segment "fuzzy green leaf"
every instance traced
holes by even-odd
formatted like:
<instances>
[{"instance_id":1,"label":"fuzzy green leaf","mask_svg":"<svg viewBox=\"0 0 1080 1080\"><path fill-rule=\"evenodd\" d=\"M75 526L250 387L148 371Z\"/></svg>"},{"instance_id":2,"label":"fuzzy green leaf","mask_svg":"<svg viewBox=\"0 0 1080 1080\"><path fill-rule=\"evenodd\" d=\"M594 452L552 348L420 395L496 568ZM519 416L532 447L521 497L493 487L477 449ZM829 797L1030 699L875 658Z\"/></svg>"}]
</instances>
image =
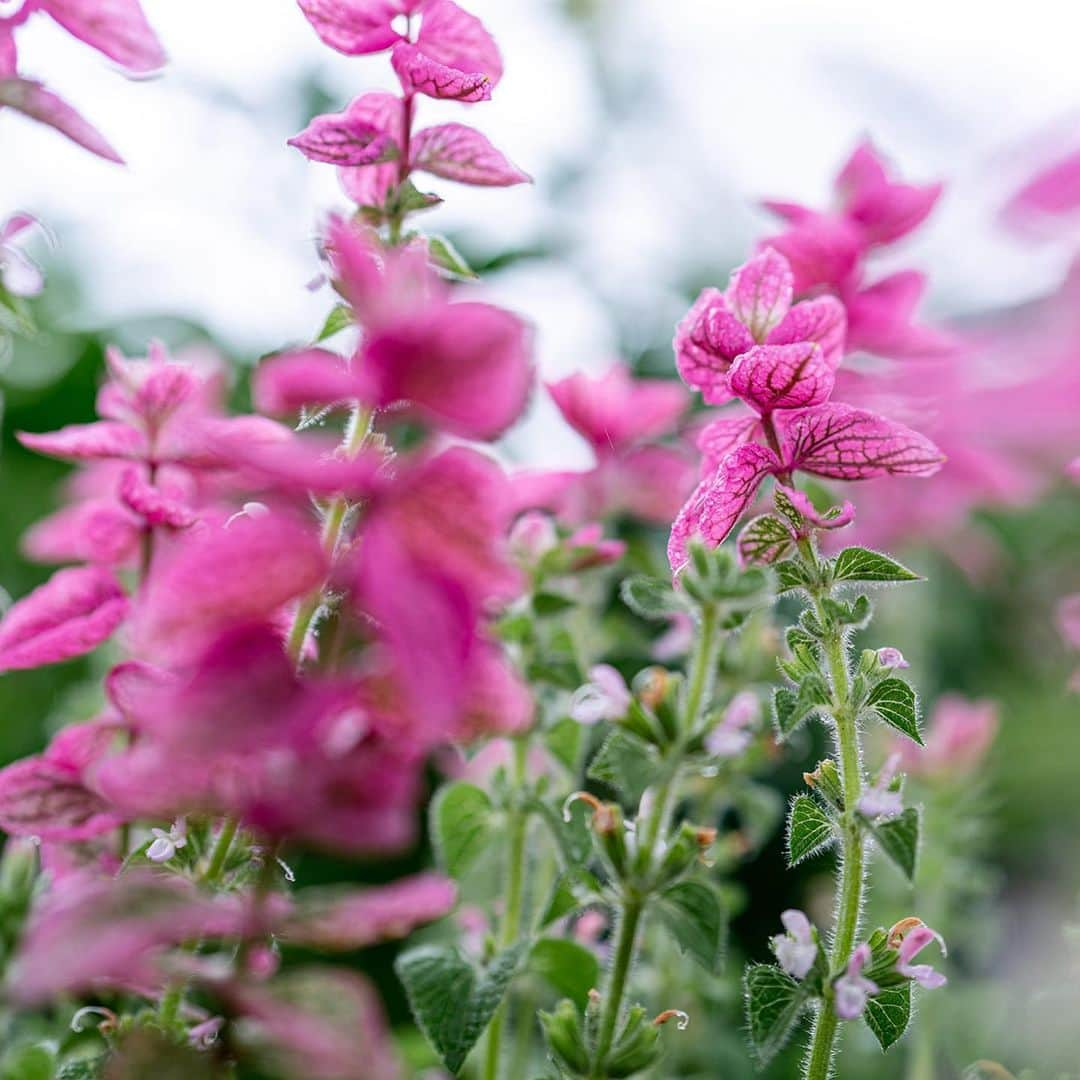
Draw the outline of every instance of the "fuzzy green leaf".
<instances>
[{"instance_id":1,"label":"fuzzy green leaf","mask_svg":"<svg viewBox=\"0 0 1080 1080\"><path fill-rule=\"evenodd\" d=\"M559 993L571 999L581 1011L585 1010L590 990L598 986L600 981L600 971L598 959L592 951L579 943L562 938L545 938L537 940L529 954L528 969L543 978Z\"/></svg>"},{"instance_id":2,"label":"fuzzy green leaf","mask_svg":"<svg viewBox=\"0 0 1080 1080\"><path fill-rule=\"evenodd\" d=\"M909 880L914 880L919 840L920 822L918 810L909 806L898 817L873 826L873 832L881 848L900 869Z\"/></svg>"},{"instance_id":3,"label":"fuzzy green leaf","mask_svg":"<svg viewBox=\"0 0 1080 1080\"><path fill-rule=\"evenodd\" d=\"M494 832L493 809L489 796L481 788L463 781L458 781L445 787L437 794L432 806L431 817L432 832L435 846L448 873L455 878L460 877L474 860L492 841Z\"/></svg>"},{"instance_id":4,"label":"fuzzy green leaf","mask_svg":"<svg viewBox=\"0 0 1080 1080\"><path fill-rule=\"evenodd\" d=\"M546 906L540 918L539 925L542 929L559 919L597 900L601 892L600 883L592 873L583 867L571 867L562 873L556 881Z\"/></svg>"},{"instance_id":5,"label":"fuzzy green leaf","mask_svg":"<svg viewBox=\"0 0 1080 1080\"><path fill-rule=\"evenodd\" d=\"M773 564L777 585L777 592L782 593L800 588L806 588L813 583L810 574L805 566L799 561L795 559L787 559Z\"/></svg>"},{"instance_id":6,"label":"fuzzy green leaf","mask_svg":"<svg viewBox=\"0 0 1080 1080\"><path fill-rule=\"evenodd\" d=\"M876 1038L883 1052L887 1050L902 1037L908 1026L911 1015L911 982L906 982L901 985L883 989L868 999L863 1015L864 1020Z\"/></svg>"},{"instance_id":7,"label":"fuzzy green leaf","mask_svg":"<svg viewBox=\"0 0 1080 1080\"><path fill-rule=\"evenodd\" d=\"M653 620L665 620L688 609L684 598L673 589L670 582L664 579L636 575L627 578L622 582L620 593L622 600L634 613L643 618Z\"/></svg>"},{"instance_id":8,"label":"fuzzy green leaf","mask_svg":"<svg viewBox=\"0 0 1080 1080\"><path fill-rule=\"evenodd\" d=\"M610 734L593 760L588 771L589 777L602 782L616 790L627 805L636 805L644 792L658 777L660 770L660 761L656 750L638 738L623 730L615 730Z\"/></svg>"},{"instance_id":9,"label":"fuzzy green leaf","mask_svg":"<svg viewBox=\"0 0 1080 1080\"><path fill-rule=\"evenodd\" d=\"M748 967L745 978L746 1008L752 1045L760 1064L764 1065L775 1056L789 1039L798 1020L810 997L806 987L776 966L768 964L757 964Z\"/></svg>"},{"instance_id":10,"label":"fuzzy green leaf","mask_svg":"<svg viewBox=\"0 0 1080 1080\"><path fill-rule=\"evenodd\" d=\"M901 679L894 677L890 677L877 684L873 689L867 699L867 705L875 711L880 719L905 735L922 747L923 741L919 725L917 701L915 693L911 686Z\"/></svg>"},{"instance_id":11,"label":"fuzzy green leaf","mask_svg":"<svg viewBox=\"0 0 1080 1080\"><path fill-rule=\"evenodd\" d=\"M851 547L844 550L837 556L833 565L833 579L838 582L860 581L867 582L901 582L921 580L917 574L887 556L872 550L860 547Z\"/></svg>"},{"instance_id":12,"label":"fuzzy green leaf","mask_svg":"<svg viewBox=\"0 0 1080 1080\"><path fill-rule=\"evenodd\" d=\"M676 883L661 893L656 911L661 920L672 934L682 951L689 954L708 972L716 974L722 957L726 920L718 895L710 885L702 881L690 880Z\"/></svg>"},{"instance_id":13,"label":"fuzzy green leaf","mask_svg":"<svg viewBox=\"0 0 1080 1080\"><path fill-rule=\"evenodd\" d=\"M835 838L833 823L816 799L806 794L799 794L792 802L788 818L787 835L788 863L793 867L802 861L824 850Z\"/></svg>"},{"instance_id":14,"label":"fuzzy green leaf","mask_svg":"<svg viewBox=\"0 0 1080 1080\"><path fill-rule=\"evenodd\" d=\"M447 1069L456 1075L496 1011L516 970L525 946L521 942L495 957L485 969L478 969L456 948L441 946L421 946L401 954L395 964L395 970L405 989L413 1014L428 1040L441 1056Z\"/></svg>"},{"instance_id":15,"label":"fuzzy green leaf","mask_svg":"<svg viewBox=\"0 0 1080 1080\"><path fill-rule=\"evenodd\" d=\"M533 596L532 605L537 616L546 617L562 613L576 606L576 600L553 592L539 592Z\"/></svg>"}]
</instances>

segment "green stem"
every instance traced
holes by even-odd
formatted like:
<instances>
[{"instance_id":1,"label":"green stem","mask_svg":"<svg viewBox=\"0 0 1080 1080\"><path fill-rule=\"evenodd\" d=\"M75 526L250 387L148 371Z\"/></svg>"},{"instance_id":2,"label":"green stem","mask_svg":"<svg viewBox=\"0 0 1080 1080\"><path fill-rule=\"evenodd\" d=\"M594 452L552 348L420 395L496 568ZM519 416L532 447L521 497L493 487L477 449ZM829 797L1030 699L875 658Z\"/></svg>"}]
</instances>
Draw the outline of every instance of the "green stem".
<instances>
[{"instance_id":1,"label":"green stem","mask_svg":"<svg viewBox=\"0 0 1080 1080\"><path fill-rule=\"evenodd\" d=\"M842 827L842 854L837 911L830 966L833 975L843 967L854 948L862 905L864 881L864 844L855 809L862 792L862 784L858 730L850 698L850 678L843 639L839 631L833 630L824 643L826 657L832 682L834 714L844 800ZM815 1023L806 1070L806 1080L827 1080L831 1071L838 1020L832 1000L828 999L821 1006ZM829 624L819 599L815 608L822 625Z\"/></svg>"},{"instance_id":2,"label":"green stem","mask_svg":"<svg viewBox=\"0 0 1080 1080\"><path fill-rule=\"evenodd\" d=\"M640 831L639 865L649 881L651 877L656 846L667 826L676 796L684 741L695 728L710 697L718 644L718 612L712 604L702 609L702 618L691 664L680 740L669 751L670 770L664 780L653 789L652 809ZM605 1078L606 1057L611 1048L621 1011L627 978L636 953L638 929L648 901L648 891L643 893L632 887L623 891L621 916L610 976L604 998L592 1075L597 1080Z\"/></svg>"},{"instance_id":3,"label":"green stem","mask_svg":"<svg viewBox=\"0 0 1080 1080\"><path fill-rule=\"evenodd\" d=\"M624 898L609 982L604 997L605 1005L601 1020L591 1080L603 1080L606 1076L606 1058L611 1048L629 973L636 952L638 931L644 908L644 900L635 894Z\"/></svg>"},{"instance_id":4,"label":"green stem","mask_svg":"<svg viewBox=\"0 0 1080 1080\"><path fill-rule=\"evenodd\" d=\"M160 1001L158 1009L158 1019L162 1027L168 1030L173 1028L177 1022L184 991L183 983L175 982L168 985Z\"/></svg>"},{"instance_id":5,"label":"green stem","mask_svg":"<svg viewBox=\"0 0 1080 1080\"><path fill-rule=\"evenodd\" d=\"M510 809L508 827L507 884L506 905L500 928L499 947L505 949L513 945L521 934L523 909L528 817L523 806L516 804ZM487 1040L484 1076L488 1080L497 1080L503 1030L506 1019L507 1005L504 999L492 1019ZM527 736L513 740L513 791L519 795L525 787L528 749Z\"/></svg>"},{"instance_id":6,"label":"green stem","mask_svg":"<svg viewBox=\"0 0 1080 1080\"><path fill-rule=\"evenodd\" d=\"M218 882L224 869L227 858L238 829L238 821L233 818L225 818L222 823L221 828L211 853L211 857L203 878L205 884L214 884Z\"/></svg>"},{"instance_id":7,"label":"green stem","mask_svg":"<svg viewBox=\"0 0 1080 1080\"><path fill-rule=\"evenodd\" d=\"M312 623L323 602L323 586L321 585L300 602L287 638L286 651L295 665L299 665L306 639ZM342 496L336 496L327 508L323 523L322 540L324 551L332 558L340 541L348 508L348 501ZM342 445L342 450L346 457L354 457L363 446L370 431L371 421L371 411L357 404L350 417Z\"/></svg>"}]
</instances>

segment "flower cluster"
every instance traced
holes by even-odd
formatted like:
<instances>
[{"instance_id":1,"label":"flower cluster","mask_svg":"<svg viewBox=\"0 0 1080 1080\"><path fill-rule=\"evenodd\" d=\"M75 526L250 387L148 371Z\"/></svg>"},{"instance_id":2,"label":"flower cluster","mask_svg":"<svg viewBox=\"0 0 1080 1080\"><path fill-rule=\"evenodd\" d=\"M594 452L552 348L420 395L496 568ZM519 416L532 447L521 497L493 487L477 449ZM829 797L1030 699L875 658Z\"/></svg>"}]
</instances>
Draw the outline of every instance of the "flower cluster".
<instances>
[{"instance_id":1,"label":"flower cluster","mask_svg":"<svg viewBox=\"0 0 1080 1080\"><path fill-rule=\"evenodd\" d=\"M93 720L63 728L43 752L0 771L0 823L11 835L37 838L48 884L34 901L8 978L11 995L30 1006L59 994L135 995L154 1004L157 1029L212 1053L264 1055L310 1076L341 1077L363 1058L379 1078L397 1074L377 1002L364 981L323 968L277 970L276 942L339 951L402 935L451 911L457 891L448 879L431 873L366 890L287 893L282 853L315 849L358 857L402 851L414 843L427 763L441 749L528 726L533 702L492 630L492 620L525 586L507 540L515 506L503 471L483 450L447 443L448 437L490 441L521 415L533 381L529 330L508 310L466 299L446 281L426 240L335 216L324 227L321 249L342 310L359 331L351 356L313 347L278 354L256 370L252 393L260 414L228 415L225 370L200 352L173 357L157 342L141 360L110 349L95 422L18 436L26 448L76 464L66 506L28 531L24 549L41 562L69 564L10 608L0 625L0 670L26 669L76 658L111 640L103 708ZM488 75L470 75L477 99L496 75L498 53L477 21L450 3L432 3L417 41L395 48L394 63L412 93L444 86L445 62L470 63L453 42L476 40ZM111 5L104 24L78 13L78 5L42 3L39 7L133 68L154 66L153 43L136 4ZM357 6L323 4L305 6L323 37ZM433 135L415 140L416 162L434 162ZM101 1025L121 1056L126 1020ZM300 417L297 428L270 417Z\"/></svg>"}]
</instances>

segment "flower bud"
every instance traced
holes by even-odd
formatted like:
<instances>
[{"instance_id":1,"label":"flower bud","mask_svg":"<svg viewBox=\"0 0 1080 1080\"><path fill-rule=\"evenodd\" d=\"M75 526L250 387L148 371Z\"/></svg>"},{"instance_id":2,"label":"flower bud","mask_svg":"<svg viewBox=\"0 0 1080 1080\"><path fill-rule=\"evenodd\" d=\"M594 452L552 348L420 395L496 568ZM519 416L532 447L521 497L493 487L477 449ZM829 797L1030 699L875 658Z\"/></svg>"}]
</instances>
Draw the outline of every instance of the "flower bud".
<instances>
[{"instance_id":1,"label":"flower bud","mask_svg":"<svg viewBox=\"0 0 1080 1080\"><path fill-rule=\"evenodd\" d=\"M551 1013L540 1011L539 1020L549 1047L556 1059L574 1075L584 1074L590 1068L589 1055L584 1040L577 1008L570 999L562 999Z\"/></svg>"}]
</instances>

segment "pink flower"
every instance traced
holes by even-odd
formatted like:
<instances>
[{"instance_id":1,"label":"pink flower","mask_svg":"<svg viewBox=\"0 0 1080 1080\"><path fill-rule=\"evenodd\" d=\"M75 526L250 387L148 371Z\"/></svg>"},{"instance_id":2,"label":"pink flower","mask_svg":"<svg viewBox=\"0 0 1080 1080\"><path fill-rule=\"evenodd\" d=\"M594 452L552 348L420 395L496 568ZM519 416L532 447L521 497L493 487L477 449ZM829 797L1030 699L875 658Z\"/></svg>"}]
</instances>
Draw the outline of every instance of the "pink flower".
<instances>
[{"instance_id":1,"label":"pink flower","mask_svg":"<svg viewBox=\"0 0 1080 1080\"><path fill-rule=\"evenodd\" d=\"M301 9L326 45L348 55L370 54L392 48L392 63L406 92L469 102L487 100L502 74L502 61L496 45L479 20L448 0L299 0ZM402 15L410 17L403 33L394 24ZM419 32L412 37L412 17L421 16Z\"/></svg>"},{"instance_id":2,"label":"pink flower","mask_svg":"<svg viewBox=\"0 0 1080 1080\"><path fill-rule=\"evenodd\" d=\"M871 959L871 949L867 943L862 943L854 950L848 962L845 973L835 980L833 985L836 1013L843 1020L855 1019L864 1011L868 998L879 992L879 986L861 974Z\"/></svg>"},{"instance_id":3,"label":"pink flower","mask_svg":"<svg viewBox=\"0 0 1080 1080\"><path fill-rule=\"evenodd\" d=\"M787 933L772 937L772 947L778 962L783 970L797 979L803 980L814 965L818 955L818 945L814 939L811 925L805 913L799 910L789 909L781 913L781 921Z\"/></svg>"},{"instance_id":4,"label":"pink flower","mask_svg":"<svg viewBox=\"0 0 1080 1080\"><path fill-rule=\"evenodd\" d=\"M312 1080L333 1080L355 1074L359 1062L365 1075L380 1080L397 1080L402 1074L377 993L365 979L350 972L328 968L308 967L289 970L269 981L239 980L210 985L210 989L226 1003L229 1013L241 1018L243 1030L284 1075L303 1076Z\"/></svg>"},{"instance_id":5,"label":"pink flower","mask_svg":"<svg viewBox=\"0 0 1080 1080\"><path fill-rule=\"evenodd\" d=\"M938 943L943 956L947 956L947 950L942 936L925 925L919 925L908 931L904 936L899 948L899 953L896 969L898 973L916 981L925 989L936 989L946 984L947 978L928 964L911 964L913 958L934 940Z\"/></svg>"},{"instance_id":6,"label":"pink flower","mask_svg":"<svg viewBox=\"0 0 1080 1080\"><path fill-rule=\"evenodd\" d=\"M670 380L635 379L626 364L616 363L598 378L579 373L546 385L566 421L589 442L598 458L615 455L641 443L656 439L673 432L690 403L684 389Z\"/></svg>"},{"instance_id":7,"label":"pink flower","mask_svg":"<svg viewBox=\"0 0 1080 1080\"><path fill-rule=\"evenodd\" d=\"M919 747L906 739L896 741L896 749L901 754L904 769L911 773L928 776L962 776L968 774L980 764L991 746L998 728L997 705L989 700L970 702L957 695L943 695L936 703L928 721L925 746Z\"/></svg>"},{"instance_id":8,"label":"pink flower","mask_svg":"<svg viewBox=\"0 0 1080 1080\"><path fill-rule=\"evenodd\" d=\"M610 665L600 664L589 669L590 681L577 689L570 702L569 715L580 724L591 725L603 720L612 721L622 718L631 704L632 696L626 682L618 671Z\"/></svg>"},{"instance_id":9,"label":"pink flower","mask_svg":"<svg viewBox=\"0 0 1080 1080\"><path fill-rule=\"evenodd\" d=\"M139 650L147 657L178 659L201 649L208 639L225 628L270 618L284 606L322 584L328 571L327 557L314 530L286 513L273 513L235 520L227 527L215 524L188 536L185 543L156 561L145 583L133 624L133 636Z\"/></svg>"},{"instance_id":10,"label":"pink flower","mask_svg":"<svg viewBox=\"0 0 1080 1080\"><path fill-rule=\"evenodd\" d=\"M59 570L51 579L14 605L0 623L0 671L31 668L62 661L90 652L112 635L128 613L128 600L113 574L100 566Z\"/></svg>"},{"instance_id":11,"label":"pink flower","mask_svg":"<svg viewBox=\"0 0 1080 1080\"><path fill-rule=\"evenodd\" d=\"M11 216L0 227L0 283L12 296L29 297L39 295L44 286L44 278L40 268L15 245L15 239L40 223L29 214L19 213Z\"/></svg>"},{"instance_id":12,"label":"pink flower","mask_svg":"<svg viewBox=\"0 0 1080 1080\"><path fill-rule=\"evenodd\" d=\"M163 983L160 961L169 948L207 936L235 935L243 926L243 909L234 896L208 897L183 878L134 869L117 878L75 872L59 880L35 903L8 978L8 992L24 1005L36 1004L60 993L76 993L102 987L151 989Z\"/></svg>"},{"instance_id":13,"label":"pink flower","mask_svg":"<svg viewBox=\"0 0 1080 1080\"><path fill-rule=\"evenodd\" d=\"M847 405L830 403L811 408L776 415L779 455L770 447L751 442L739 447L722 459L714 475L703 481L680 512L673 525L668 550L671 567L677 573L686 563L688 541L699 535L710 547L720 544L752 502L765 476L777 475L785 479L797 469L831 479L860 480L887 474L925 476L935 473L944 459L933 442L902 424Z\"/></svg>"},{"instance_id":14,"label":"pink flower","mask_svg":"<svg viewBox=\"0 0 1080 1080\"><path fill-rule=\"evenodd\" d=\"M1057 159L1034 175L1010 200L1004 212L1005 219L1020 230L1029 231L1041 225L1059 231L1062 218L1080 209L1080 149L1075 149L1063 157Z\"/></svg>"},{"instance_id":15,"label":"pink flower","mask_svg":"<svg viewBox=\"0 0 1080 1080\"><path fill-rule=\"evenodd\" d=\"M108 752L114 739L124 727L115 720L107 718L62 729L43 754L25 758L0 770L0 826L13 835L35 836L44 841L57 842L81 841L113 831L126 819L86 783L87 774L95 763Z\"/></svg>"},{"instance_id":16,"label":"pink flower","mask_svg":"<svg viewBox=\"0 0 1080 1080\"><path fill-rule=\"evenodd\" d=\"M884 647L877 650L877 655L878 663L884 667L891 669L901 669L910 667L910 665L905 659L900 651L893 647Z\"/></svg>"},{"instance_id":17,"label":"pink flower","mask_svg":"<svg viewBox=\"0 0 1080 1080\"><path fill-rule=\"evenodd\" d=\"M873 785L865 789L855 805L860 814L874 821L888 820L899 816L904 811L901 791L892 789L892 783L896 776L902 758L900 752L894 752L887 760L880 771Z\"/></svg>"},{"instance_id":18,"label":"pink flower","mask_svg":"<svg viewBox=\"0 0 1080 1080\"><path fill-rule=\"evenodd\" d=\"M714 756L724 758L734 757L743 752L751 741L752 733L748 730L756 721L759 715L760 707L756 695L749 691L741 691L734 696L725 709L722 719L706 737L705 746L707 752Z\"/></svg>"},{"instance_id":19,"label":"pink flower","mask_svg":"<svg viewBox=\"0 0 1080 1080\"><path fill-rule=\"evenodd\" d=\"M493 439L520 415L532 384L529 332L520 319L500 308L477 302L454 302L420 249L383 250L374 238L337 217L331 221L328 236L329 255L339 287L367 331L358 351L349 364L323 349L308 350L276 358L261 367L255 379L255 396L260 409L282 413L307 405L357 400L378 409L404 408L432 426L466 438Z\"/></svg>"},{"instance_id":20,"label":"pink flower","mask_svg":"<svg viewBox=\"0 0 1080 1080\"><path fill-rule=\"evenodd\" d=\"M297 895L294 907L276 926L276 933L286 942L324 950L355 950L382 941L405 937L416 928L446 916L453 908L457 898L457 889L452 881L435 873L424 873L361 890L305 890Z\"/></svg>"},{"instance_id":21,"label":"pink flower","mask_svg":"<svg viewBox=\"0 0 1080 1080\"><path fill-rule=\"evenodd\" d=\"M701 392L707 404L723 404L736 395L749 397L764 413L774 408L796 408L825 401L832 387L832 377L843 355L846 320L843 306L832 296L792 304L794 279L787 259L775 249L767 248L733 273L726 293L706 288L677 328L674 343L678 371L687 385ZM739 364L740 359L752 352L753 356Z\"/></svg>"}]
</instances>

